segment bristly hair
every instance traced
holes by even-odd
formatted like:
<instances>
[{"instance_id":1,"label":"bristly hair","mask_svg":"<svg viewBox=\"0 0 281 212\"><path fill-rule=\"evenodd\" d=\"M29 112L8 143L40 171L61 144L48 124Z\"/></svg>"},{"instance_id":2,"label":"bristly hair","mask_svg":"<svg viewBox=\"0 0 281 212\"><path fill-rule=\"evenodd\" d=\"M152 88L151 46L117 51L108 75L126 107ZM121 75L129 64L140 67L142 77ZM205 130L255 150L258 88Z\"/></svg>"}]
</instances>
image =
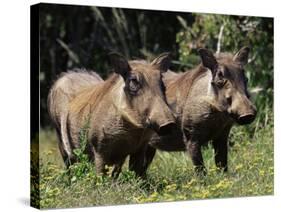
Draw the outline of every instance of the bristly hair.
<instances>
[{"instance_id":1,"label":"bristly hair","mask_svg":"<svg viewBox=\"0 0 281 212\"><path fill-rule=\"evenodd\" d=\"M184 72L167 86L167 93L166 95L171 97L176 94L177 91L180 95L180 96L184 98L184 99L185 100L180 102L184 102L188 97L190 91L192 87L195 83L198 80L206 74L208 70L201 64L195 68L189 71ZM229 53L227 53L221 52L223 53L216 54L215 56L217 60L223 63L228 63L228 62L233 60L233 54Z\"/></svg>"},{"instance_id":2,"label":"bristly hair","mask_svg":"<svg viewBox=\"0 0 281 212\"><path fill-rule=\"evenodd\" d=\"M225 63L232 62L233 60L234 55L232 53L222 52L221 53L215 54L215 59L216 57L217 61Z\"/></svg>"},{"instance_id":3,"label":"bristly hair","mask_svg":"<svg viewBox=\"0 0 281 212\"><path fill-rule=\"evenodd\" d=\"M110 93L109 92L114 86L118 80L120 75L113 73L108 79L98 84L88 88L80 92L78 96L70 103L70 110L75 113L80 113L83 109L84 108L89 105L90 106L90 110L93 110L106 94Z\"/></svg>"},{"instance_id":4,"label":"bristly hair","mask_svg":"<svg viewBox=\"0 0 281 212\"><path fill-rule=\"evenodd\" d=\"M108 79L102 82L97 85L95 85L81 92L78 97L74 99L71 103L71 107L70 107L73 112L79 113L82 109L88 105L92 106L91 107L92 111L101 100L114 86L119 79L119 75L115 73L113 73ZM144 60L131 60L133 61L129 61L131 67L132 66L144 65L149 64ZM81 72L80 68L79 70L78 68L78 72ZM81 71L84 72L84 70ZM95 72L94 75L96 74Z\"/></svg>"},{"instance_id":5,"label":"bristly hair","mask_svg":"<svg viewBox=\"0 0 281 212\"><path fill-rule=\"evenodd\" d=\"M167 91L166 93L167 97L172 97L176 95L177 94L182 97L182 101L181 101L184 105L184 103L188 97L189 94L192 87L195 83L198 80L206 74L206 68L205 68L201 65L198 66L198 67L194 69L183 73L173 81L169 84L167 86Z\"/></svg>"},{"instance_id":6,"label":"bristly hair","mask_svg":"<svg viewBox=\"0 0 281 212\"><path fill-rule=\"evenodd\" d=\"M103 81L103 80L100 76L100 75L95 72L95 71L83 68L76 68L68 70L65 72L61 72L58 76L56 80L57 82L60 78L65 77L66 77L70 79L72 78L72 75L75 75L75 79L77 79L77 77L81 76L85 76L89 77L89 81L93 77L99 80ZM77 74L81 74L82 75L77 75Z\"/></svg>"},{"instance_id":7,"label":"bristly hair","mask_svg":"<svg viewBox=\"0 0 281 212\"><path fill-rule=\"evenodd\" d=\"M66 72L62 72L57 78L50 89L47 100L49 114L51 114L50 109L51 105L54 105L55 103L56 96L59 95L59 100L62 101L61 97L62 98L64 99L65 103L68 102L72 101L81 90L86 88L97 84L104 81L103 80L97 73L96 73L92 71L84 69L74 69Z\"/></svg>"}]
</instances>

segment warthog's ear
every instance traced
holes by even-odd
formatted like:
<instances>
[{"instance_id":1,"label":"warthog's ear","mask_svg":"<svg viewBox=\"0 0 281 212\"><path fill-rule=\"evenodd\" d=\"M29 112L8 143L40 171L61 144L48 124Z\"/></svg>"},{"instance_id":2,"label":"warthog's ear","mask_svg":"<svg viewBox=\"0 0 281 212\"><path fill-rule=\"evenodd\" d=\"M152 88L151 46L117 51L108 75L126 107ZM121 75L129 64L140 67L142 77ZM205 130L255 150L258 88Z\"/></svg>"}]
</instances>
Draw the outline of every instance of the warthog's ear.
<instances>
[{"instance_id":1,"label":"warthog's ear","mask_svg":"<svg viewBox=\"0 0 281 212\"><path fill-rule=\"evenodd\" d=\"M151 65L156 66L160 71L162 73L166 72L169 68L171 63L171 54L168 52L161 54L151 62Z\"/></svg>"},{"instance_id":2,"label":"warthog's ear","mask_svg":"<svg viewBox=\"0 0 281 212\"><path fill-rule=\"evenodd\" d=\"M234 61L239 63L242 67L246 65L248 62L248 57L250 50L250 48L246 46L244 47L243 47L234 55L233 59Z\"/></svg>"},{"instance_id":3,"label":"warthog's ear","mask_svg":"<svg viewBox=\"0 0 281 212\"><path fill-rule=\"evenodd\" d=\"M125 79L126 79L128 75L131 70L131 68L126 58L123 56L117 53L114 52L109 54L111 65L113 66L114 70L115 73L119 74Z\"/></svg>"},{"instance_id":4,"label":"warthog's ear","mask_svg":"<svg viewBox=\"0 0 281 212\"><path fill-rule=\"evenodd\" d=\"M204 48L200 48L199 50L198 48L198 52L201 58L201 59L203 66L211 70L214 75L215 70L216 71L218 64L216 59L212 52L209 50Z\"/></svg>"}]
</instances>

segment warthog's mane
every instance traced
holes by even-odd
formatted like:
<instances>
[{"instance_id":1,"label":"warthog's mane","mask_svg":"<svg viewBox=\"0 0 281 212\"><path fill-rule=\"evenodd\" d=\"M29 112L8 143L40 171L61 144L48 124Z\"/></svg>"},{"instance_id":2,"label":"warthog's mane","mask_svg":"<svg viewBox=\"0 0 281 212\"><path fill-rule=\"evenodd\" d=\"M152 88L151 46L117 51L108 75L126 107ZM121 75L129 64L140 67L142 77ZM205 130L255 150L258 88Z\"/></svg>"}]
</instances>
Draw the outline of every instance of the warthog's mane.
<instances>
[{"instance_id":1,"label":"warthog's mane","mask_svg":"<svg viewBox=\"0 0 281 212\"><path fill-rule=\"evenodd\" d=\"M81 91L77 97L71 102L70 106L70 110L74 112L74 113L78 113L86 107L86 106L90 106L90 110L92 111L103 98L106 94L108 94L113 87L119 79L119 75L113 73L108 79Z\"/></svg>"},{"instance_id":2,"label":"warthog's mane","mask_svg":"<svg viewBox=\"0 0 281 212\"><path fill-rule=\"evenodd\" d=\"M234 55L231 53L224 52L216 54L215 55L215 56L218 62L224 64L229 64L233 63L233 61Z\"/></svg>"},{"instance_id":3,"label":"warthog's mane","mask_svg":"<svg viewBox=\"0 0 281 212\"><path fill-rule=\"evenodd\" d=\"M81 68L76 68L69 70L66 72L62 72L59 77L59 78L63 77L72 78L73 75L71 75L77 73L82 74L80 76L87 75L92 76L97 79L102 80L104 80L100 77L99 73L98 75L95 71L89 69ZM79 75L77 75L78 76L79 78Z\"/></svg>"},{"instance_id":4,"label":"warthog's mane","mask_svg":"<svg viewBox=\"0 0 281 212\"><path fill-rule=\"evenodd\" d=\"M114 89L116 89L116 85L119 80L121 80L121 76L119 74L113 73L104 81L101 81L101 82L86 89L80 92L78 96L71 102L70 107L73 112L78 113L84 108L89 105L91 111L94 110L99 102L108 94ZM129 61L130 66L133 68L136 66L142 65L146 65L150 64L143 60L132 60L134 61Z\"/></svg>"},{"instance_id":5,"label":"warthog's mane","mask_svg":"<svg viewBox=\"0 0 281 212\"><path fill-rule=\"evenodd\" d=\"M79 91L87 87L98 83L103 81L98 74L91 70L81 69L76 69L68 70L67 72L63 72L60 74L58 76L55 80L50 90L47 101L48 106L49 114L52 114L50 110L51 105L55 104L54 102L58 102L56 104L60 104L60 101L68 102L68 103L73 100ZM64 106L67 107L67 105Z\"/></svg>"},{"instance_id":6,"label":"warthog's mane","mask_svg":"<svg viewBox=\"0 0 281 212\"><path fill-rule=\"evenodd\" d=\"M206 75L209 70L200 63L195 69L189 70L179 74L179 76L169 83L167 87L167 96L171 97L177 95L178 95L182 98L180 103L178 104L184 104L187 99L191 89L196 83L197 81ZM215 55L215 56L219 64L233 64L233 59L234 55L230 53L227 53L223 52L221 53ZM220 111L221 110L219 106L212 102L206 97L206 101L208 101L211 105L213 107Z\"/></svg>"},{"instance_id":7,"label":"warthog's mane","mask_svg":"<svg viewBox=\"0 0 281 212\"><path fill-rule=\"evenodd\" d=\"M95 72L91 70L75 68L76 69L68 70L67 72L63 72L59 74L52 87L52 89L56 89L57 86L61 87L60 88L60 92L62 92L67 96L69 96L69 98L73 98L72 94L75 93L75 89L77 89L80 87L84 87L89 85L96 84L97 81L103 81L103 79ZM60 85L64 84L64 86ZM66 82L66 84L63 83Z\"/></svg>"},{"instance_id":8,"label":"warthog's mane","mask_svg":"<svg viewBox=\"0 0 281 212\"><path fill-rule=\"evenodd\" d=\"M232 53L226 52L223 52L215 54L216 59L219 60L232 60L234 56Z\"/></svg>"},{"instance_id":9,"label":"warthog's mane","mask_svg":"<svg viewBox=\"0 0 281 212\"><path fill-rule=\"evenodd\" d=\"M191 70L188 70L181 74L181 76L179 77L170 85L172 90L172 87L183 86L184 86L185 90L190 90L190 89L195 82L200 78L201 78L203 74L205 74L206 71L209 71L201 64L195 68ZM218 62L221 63L225 64L232 63L234 55L232 53L224 52L220 52L222 53L215 54L215 56Z\"/></svg>"},{"instance_id":10,"label":"warthog's mane","mask_svg":"<svg viewBox=\"0 0 281 212\"><path fill-rule=\"evenodd\" d=\"M169 97L171 97L177 95L181 97L181 103L185 104L184 103L187 98L190 91L192 87L196 82L197 81L206 74L206 68L205 68L201 65L200 64L197 68L187 71L183 73L180 73L178 77L170 83L168 83L167 87L167 91L166 95Z\"/></svg>"},{"instance_id":11,"label":"warthog's mane","mask_svg":"<svg viewBox=\"0 0 281 212\"><path fill-rule=\"evenodd\" d=\"M70 81L68 82L74 83L80 80L88 81L89 82L93 80L94 79L102 81L104 80L94 71L89 69L81 68L73 68L75 69L68 70L65 72L61 72L54 81L57 82L64 78L68 80Z\"/></svg>"}]
</instances>

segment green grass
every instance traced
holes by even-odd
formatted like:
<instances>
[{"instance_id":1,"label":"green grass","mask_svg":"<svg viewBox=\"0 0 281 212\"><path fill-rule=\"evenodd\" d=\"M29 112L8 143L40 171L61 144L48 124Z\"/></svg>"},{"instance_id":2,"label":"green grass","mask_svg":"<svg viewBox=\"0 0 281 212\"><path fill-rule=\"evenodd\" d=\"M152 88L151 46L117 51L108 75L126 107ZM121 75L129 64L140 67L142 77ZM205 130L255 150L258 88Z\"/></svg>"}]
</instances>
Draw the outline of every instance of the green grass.
<instances>
[{"instance_id":1,"label":"green grass","mask_svg":"<svg viewBox=\"0 0 281 212\"><path fill-rule=\"evenodd\" d=\"M273 118L269 117L266 124L256 122L249 127L236 127L232 130L231 137L231 143L234 143L229 152L229 169L228 173L223 173L216 169L214 162L212 148L209 146L203 149L205 163L208 170L207 176L203 177L197 177L194 173L191 162L185 153L177 153L157 152L156 156L148 171L148 179L145 181L135 177L134 173L128 171L127 162L124 166L122 172L117 180L107 177L103 177L95 175L95 169L93 164L87 162L85 158L79 163L74 165L66 172L56 144L57 139L53 131L47 130L41 131L40 138L40 208L57 208L120 204L141 203L163 201L190 200L197 199L268 195L273 195L274 164L273 161Z\"/></svg>"}]
</instances>

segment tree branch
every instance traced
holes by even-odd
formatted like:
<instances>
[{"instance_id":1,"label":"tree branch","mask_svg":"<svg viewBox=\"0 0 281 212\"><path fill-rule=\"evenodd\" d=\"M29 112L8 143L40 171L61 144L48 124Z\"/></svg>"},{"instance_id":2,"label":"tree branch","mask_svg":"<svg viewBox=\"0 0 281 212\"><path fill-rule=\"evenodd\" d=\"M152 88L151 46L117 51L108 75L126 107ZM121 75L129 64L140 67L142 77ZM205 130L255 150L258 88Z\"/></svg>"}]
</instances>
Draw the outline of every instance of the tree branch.
<instances>
[{"instance_id":1,"label":"tree branch","mask_svg":"<svg viewBox=\"0 0 281 212\"><path fill-rule=\"evenodd\" d=\"M223 32L225 24L222 24L220 28L219 35L218 36L217 49L216 54L219 54L221 50L221 45L223 34Z\"/></svg>"}]
</instances>

